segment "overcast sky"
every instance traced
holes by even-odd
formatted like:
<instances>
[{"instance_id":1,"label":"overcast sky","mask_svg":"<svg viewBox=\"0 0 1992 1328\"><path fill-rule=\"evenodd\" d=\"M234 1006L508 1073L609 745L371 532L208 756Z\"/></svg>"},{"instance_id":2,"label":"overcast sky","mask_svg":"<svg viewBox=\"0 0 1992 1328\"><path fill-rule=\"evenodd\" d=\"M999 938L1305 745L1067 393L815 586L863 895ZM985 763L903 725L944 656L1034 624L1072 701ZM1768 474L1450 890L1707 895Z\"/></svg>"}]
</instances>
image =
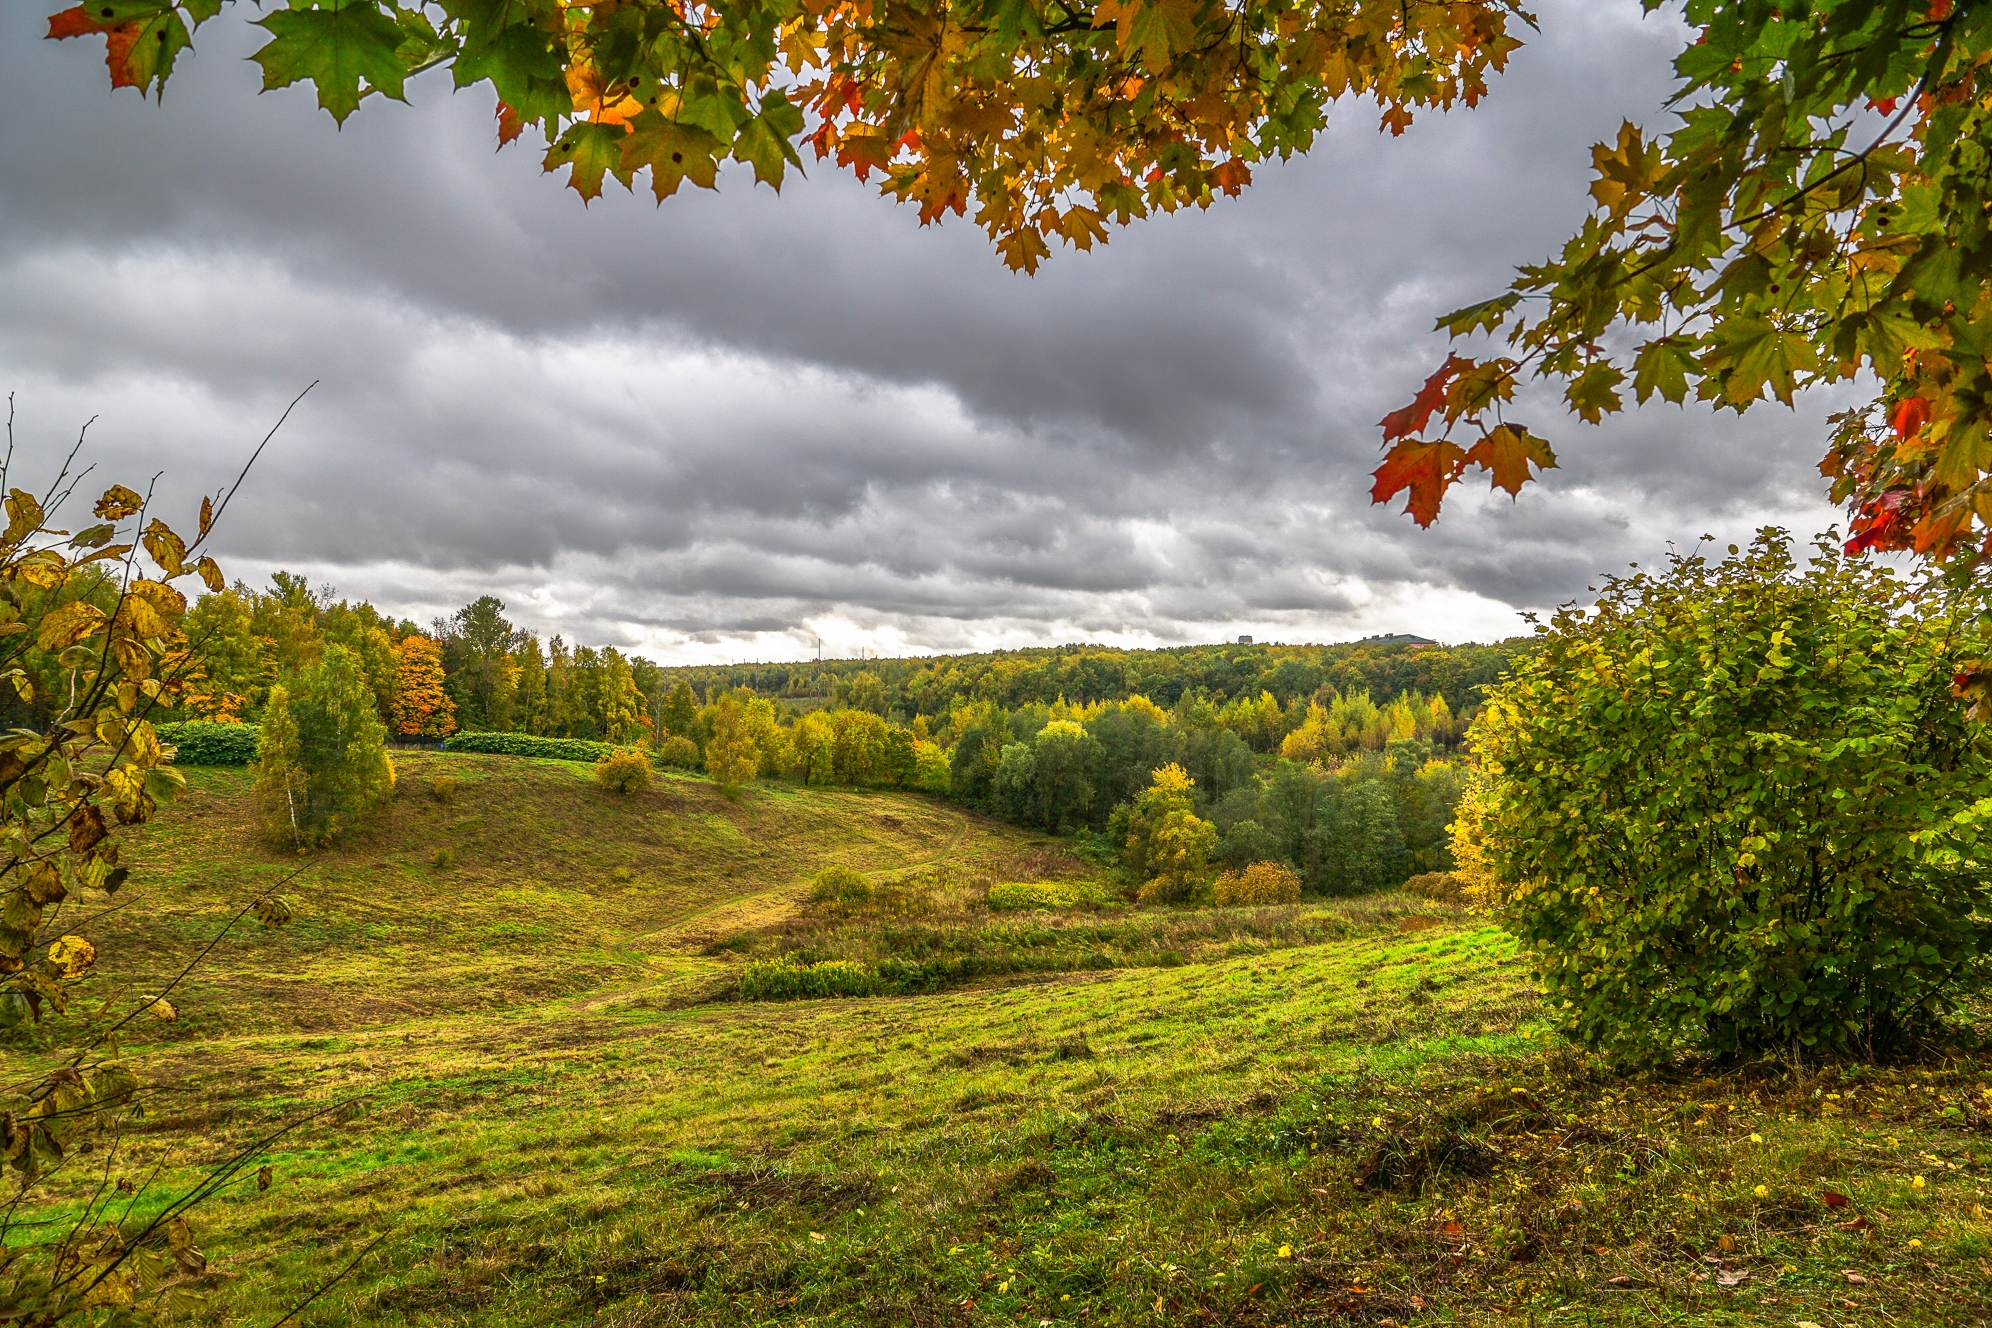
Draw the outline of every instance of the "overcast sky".
<instances>
[{"instance_id":1,"label":"overcast sky","mask_svg":"<svg viewBox=\"0 0 1992 1328\"><path fill-rule=\"evenodd\" d=\"M94 414L89 455L107 476L151 475L176 502L222 485L300 387L317 380L229 513L218 550L231 577L288 568L421 622L489 591L525 626L676 662L788 659L876 650L884 655L1067 642L1329 641L1399 630L1460 642L1522 631L1518 613L1582 596L1595 575L1708 533L1728 541L1770 521L1809 535L1834 520L1816 470L1829 398L1735 416L1656 405L1594 430L1542 399L1511 412L1555 442L1564 466L1515 503L1469 480L1431 532L1367 502L1381 418L1446 354L1435 315L1502 289L1513 265L1547 256L1583 217L1589 146L1628 116L1656 127L1681 29L1630 0L1544 0L1537 33L1479 110L1423 117L1401 140L1378 136L1373 104L1343 102L1311 156L1262 169L1242 198L1123 229L1093 254L1059 251L1034 279L1009 273L971 224L933 226L825 164L775 195L738 169L662 205L614 189L585 209L524 143L495 153L489 89L454 94L443 70L410 82L408 106L373 98L339 131L303 87L259 96L248 6L206 27L158 106L108 88L99 41L44 42L45 3L0 6L0 353L0 388L16 393L19 455L46 467Z\"/></svg>"}]
</instances>

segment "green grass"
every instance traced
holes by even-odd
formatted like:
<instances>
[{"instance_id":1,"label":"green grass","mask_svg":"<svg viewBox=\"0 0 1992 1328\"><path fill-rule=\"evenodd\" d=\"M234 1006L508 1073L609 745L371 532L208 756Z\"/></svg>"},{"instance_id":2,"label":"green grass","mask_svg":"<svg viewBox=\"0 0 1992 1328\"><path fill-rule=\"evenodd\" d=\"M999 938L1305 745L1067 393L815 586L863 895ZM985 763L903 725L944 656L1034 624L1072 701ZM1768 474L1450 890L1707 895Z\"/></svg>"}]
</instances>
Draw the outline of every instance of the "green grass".
<instances>
[{"instance_id":1,"label":"green grass","mask_svg":"<svg viewBox=\"0 0 1992 1328\"><path fill-rule=\"evenodd\" d=\"M1064 846L915 797L770 787L731 803L689 778L625 800L593 788L582 765L427 753L400 759L404 797L351 844L305 861L294 928L225 942L186 990L179 1022L151 1025L137 1059L161 1092L112 1167L169 1190L231 1145L337 1103L275 1145L273 1187L232 1189L196 1217L216 1322L267 1325L384 1235L355 1271L298 1316L303 1324L1280 1324L1325 1322L1614 1324L1987 1323L1992 1234L1980 1206L1992 1155L1992 1060L1965 1057L1898 1068L1820 1067L1618 1077L1532 1037L1536 999L1505 935L1429 902L1392 897L1276 909L992 914L975 903L987 882L1085 877ZM194 795L147 830L129 854L146 899L92 927L111 965L138 941L186 955L249 893L294 863L250 841L240 772L193 771ZM780 954L880 960L969 955L986 964L966 985L928 996L742 1003L728 995L741 966ZM806 903L810 876L836 861L891 885L889 916L836 916ZM454 802L429 800L430 779L458 777Z\"/></svg>"}]
</instances>

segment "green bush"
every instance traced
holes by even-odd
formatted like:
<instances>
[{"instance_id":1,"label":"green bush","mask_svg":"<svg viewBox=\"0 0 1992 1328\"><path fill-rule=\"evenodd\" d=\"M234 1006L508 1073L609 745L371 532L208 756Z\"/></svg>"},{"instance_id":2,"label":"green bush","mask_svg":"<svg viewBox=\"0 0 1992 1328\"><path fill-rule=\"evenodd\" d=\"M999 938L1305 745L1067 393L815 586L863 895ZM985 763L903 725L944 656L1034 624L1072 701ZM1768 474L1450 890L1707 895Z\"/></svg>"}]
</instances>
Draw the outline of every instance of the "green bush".
<instances>
[{"instance_id":1,"label":"green bush","mask_svg":"<svg viewBox=\"0 0 1992 1328\"><path fill-rule=\"evenodd\" d=\"M962 956L934 958L915 963L889 958L874 965L839 959L811 960L798 955L753 961L743 967L739 983L739 997L746 1001L931 994L963 983L976 974L975 960Z\"/></svg>"},{"instance_id":2,"label":"green bush","mask_svg":"<svg viewBox=\"0 0 1992 1328\"><path fill-rule=\"evenodd\" d=\"M990 886L985 899L989 907L998 911L1043 910L1108 907L1124 902L1093 880L1064 880L1051 882L1001 882Z\"/></svg>"},{"instance_id":3,"label":"green bush","mask_svg":"<svg viewBox=\"0 0 1992 1328\"><path fill-rule=\"evenodd\" d=\"M441 745L445 751L497 754L592 762L617 750L613 744L577 739L555 738L516 733L477 732L454 734Z\"/></svg>"},{"instance_id":4,"label":"green bush","mask_svg":"<svg viewBox=\"0 0 1992 1328\"><path fill-rule=\"evenodd\" d=\"M879 972L871 966L844 960L827 960L807 964L784 957L750 962L742 969L739 985L740 998L748 1001L869 996L880 994L885 990Z\"/></svg>"},{"instance_id":5,"label":"green bush","mask_svg":"<svg viewBox=\"0 0 1992 1328\"><path fill-rule=\"evenodd\" d=\"M1782 531L1765 530L1748 550L1719 563L1675 557L1666 572L1607 579L1594 613L1567 607L1489 697L1473 735L1488 778L1482 836L1501 920L1531 949L1551 1007L1571 1037L1618 1055L1651 1059L1685 1045L1719 1055L1778 1049L1861 1051L1924 1032L1982 981L1992 932L1992 850L1978 827L1992 823L1992 741L1953 692L1953 674L1974 675L1976 646L1943 609L1938 587L1906 585L1885 568L1843 558L1829 542L1800 568Z\"/></svg>"},{"instance_id":6,"label":"green bush","mask_svg":"<svg viewBox=\"0 0 1992 1328\"><path fill-rule=\"evenodd\" d=\"M679 735L672 735L665 738L658 748L658 762L664 766L692 770L700 768L702 761L698 745L690 738Z\"/></svg>"},{"instance_id":7,"label":"green bush","mask_svg":"<svg viewBox=\"0 0 1992 1328\"><path fill-rule=\"evenodd\" d=\"M159 740L178 749L173 763L180 766L246 766L255 760L260 728L252 724L203 721L188 721L157 725Z\"/></svg>"},{"instance_id":8,"label":"green bush","mask_svg":"<svg viewBox=\"0 0 1992 1328\"><path fill-rule=\"evenodd\" d=\"M596 762L594 769L595 780L604 789L625 795L649 789L652 779L652 770L649 760L642 752L625 748L613 750Z\"/></svg>"},{"instance_id":9,"label":"green bush","mask_svg":"<svg viewBox=\"0 0 1992 1328\"><path fill-rule=\"evenodd\" d=\"M872 898L873 888L867 877L848 866L834 865L820 870L813 879L810 896L812 902L820 904L833 904L849 907L860 907Z\"/></svg>"}]
</instances>

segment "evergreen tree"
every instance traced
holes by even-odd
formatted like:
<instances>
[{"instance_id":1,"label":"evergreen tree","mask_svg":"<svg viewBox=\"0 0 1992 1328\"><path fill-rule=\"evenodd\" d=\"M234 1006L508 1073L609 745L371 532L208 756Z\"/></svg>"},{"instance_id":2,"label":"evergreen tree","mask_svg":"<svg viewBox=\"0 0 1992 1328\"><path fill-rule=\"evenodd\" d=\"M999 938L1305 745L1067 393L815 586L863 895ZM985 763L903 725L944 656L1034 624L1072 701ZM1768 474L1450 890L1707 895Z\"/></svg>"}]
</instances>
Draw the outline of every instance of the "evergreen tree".
<instances>
[{"instance_id":1,"label":"evergreen tree","mask_svg":"<svg viewBox=\"0 0 1992 1328\"><path fill-rule=\"evenodd\" d=\"M663 705L662 720L666 733L676 736L691 736L697 719L697 705L690 685L681 678L671 689Z\"/></svg>"}]
</instances>

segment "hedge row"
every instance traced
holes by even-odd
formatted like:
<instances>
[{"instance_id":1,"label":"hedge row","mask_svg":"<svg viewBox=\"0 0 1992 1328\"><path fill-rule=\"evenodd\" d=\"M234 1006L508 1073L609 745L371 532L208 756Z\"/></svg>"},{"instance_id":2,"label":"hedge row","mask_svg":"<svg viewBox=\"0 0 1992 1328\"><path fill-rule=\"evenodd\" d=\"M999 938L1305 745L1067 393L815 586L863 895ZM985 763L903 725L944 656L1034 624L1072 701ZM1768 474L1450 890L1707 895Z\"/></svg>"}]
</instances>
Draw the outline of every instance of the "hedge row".
<instances>
[{"instance_id":1,"label":"hedge row","mask_svg":"<svg viewBox=\"0 0 1992 1328\"><path fill-rule=\"evenodd\" d=\"M927 994L963 983L976 974L976 963L970 958L939 958L912 964L890 958L875 965L835 959L807 962L791 956L750 962L743 968L739 982L739 997L748 1001Z\"/></svg>"},{"instance_id":2,"label":"hedge row","mask_svg":"<svg viewBox=\"0 0 1992 1328\"><path fill-rule=\"evenodd\" d=\"M619 749L613 744L586 740L547 737L508 732L457 733L443 742L443 749L449 751L497 754L593 762Z\"/></svg>"},{"instance_id":3,"label":"hedge row","mask_svg":"<svg viewBox=\"0 0 1992 1328\"><path fill-rule=\"evenodd\" d=\"M1001 911L1110 907L1125 902L1093 880L1067 880L1051 882L1003 882L992 885L988 890L986 902L991 909Z\"/></svg>"},{"instance_id":4,"label":"hedge row","mask_svg":"<svg viewBox=\"0 0 1992 1328\"><path fill-rule=\"evenodd\" d=\"M157 725L160 741L176 748L175 764L182 766L240 766L250 764L255 758L261 727L245 723L224 723L208 721L183 721Z\"/></svg>"}]
</instances>

